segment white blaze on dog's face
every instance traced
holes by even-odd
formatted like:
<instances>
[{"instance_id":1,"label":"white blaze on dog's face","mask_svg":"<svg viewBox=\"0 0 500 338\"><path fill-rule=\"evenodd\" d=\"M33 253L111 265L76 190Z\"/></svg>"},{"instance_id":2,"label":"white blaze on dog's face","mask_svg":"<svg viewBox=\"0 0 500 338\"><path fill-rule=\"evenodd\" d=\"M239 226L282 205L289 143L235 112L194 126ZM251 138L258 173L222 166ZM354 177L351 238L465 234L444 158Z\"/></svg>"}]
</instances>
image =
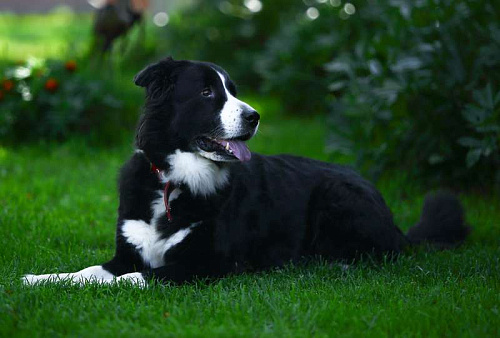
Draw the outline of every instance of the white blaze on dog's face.
<instances>
[{"instance_id":1,"label":"white blaze on dog's face","mask_svg":"<svg viewBox=\"0 0 500 338\"><path fill-rule=\"evenodd\" d=\"M217 73L217 77L220 82L209 87L212 95L223 99L222 106L218 112L219 116L220 124L216 135L206 135L198 141L199 155L218 162L243 161L249 161L252 155L244 142L248 140L255 135L258 129L260 116L250 105L236 98L236 89L226 73L219 68L217 69L212 67L213 71Z\"/></svg>"},{"instance_id":2,"label":"white blaze on dog's face","mask_svg":"<svg viewBox=\"0 0 500 338\"><path fill-rule=\"evenodd\" d=\"M221 80L227 99L220 113L220 117L222 125L224 132L224 138L233 138L241 136L244 130L243 126L246 120L243 114L245 112L255 112L255 110L249 105L233 96L228 90L226 86L226 81L223 75L219 72L217 72ZM259 122L257 117L257 123L254 131L252 137L257 131Z\"/></svg>"}]
</instances>

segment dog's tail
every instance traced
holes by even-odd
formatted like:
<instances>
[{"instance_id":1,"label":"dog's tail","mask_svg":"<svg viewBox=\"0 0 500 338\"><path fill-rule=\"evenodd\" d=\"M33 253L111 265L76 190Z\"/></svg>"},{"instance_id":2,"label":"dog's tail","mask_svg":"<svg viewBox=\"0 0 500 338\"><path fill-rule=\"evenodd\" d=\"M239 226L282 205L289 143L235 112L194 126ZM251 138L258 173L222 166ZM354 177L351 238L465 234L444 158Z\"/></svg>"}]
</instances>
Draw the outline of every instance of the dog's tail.
<instances>
[{"instance_id":1,"label":"dog's tail","mask_svg":"<svg viewBox=\"0 0 500 338\"><path fill-rule=\"evenodd\" d=\"M463 242L470 232L470 228L465 222L464 210L458 198L449 192L440 191L426 196L420 221L408 230L407 237L412 244L418 244L426 242L440 248L446 248L455 246Z\"/></svg>"}]
</instances>

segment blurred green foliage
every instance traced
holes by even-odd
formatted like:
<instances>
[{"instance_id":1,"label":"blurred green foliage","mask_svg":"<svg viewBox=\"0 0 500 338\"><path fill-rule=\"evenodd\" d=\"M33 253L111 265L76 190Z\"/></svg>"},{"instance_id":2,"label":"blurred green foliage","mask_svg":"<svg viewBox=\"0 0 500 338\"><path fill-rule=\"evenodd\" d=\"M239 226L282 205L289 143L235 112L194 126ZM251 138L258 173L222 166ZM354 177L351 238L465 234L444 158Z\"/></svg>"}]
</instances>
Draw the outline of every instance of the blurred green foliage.
<instances>
[{"instance_id":1,"label":"blurred green foliage","mask_svg":"<svg viewBox=\"0 0 500 338\"><path fill-rule=\"evenodd\" d=\"M431 186L445 184L454 187L499 185L500 178L500 7L487 0L371 0L367 1L355 0L192 0L169 13L169 23L164 27L155 27L149 22L145 42L133 31L124 46L138 44L143 47L126 49L118 44L108 65L114 65L115 71L110 79L103 79L105 72L83 69L70 81L64 81L60 91L52 94L34 87L34 100L19 102L11 115L18 116L42 113L20 113L31 104L29 111L39 111L52 116L35 128L41 137L63 137L74 131L90 130L111 135L126 121L128 130L136 118L143 94L130 82L133 74L153 60L170 55L177 59L195 59L215 62L228 70L245 97L267 97L263 102L280 102L264 107L268 115L327 115L329 134L326 146L336 159L350 160L373 179L392 168L400 168ZM15 19L5 15L11 24L5 25L16 42L7 38L6 46L16 53L24 40L13 28ZM58 34L50 27L41 42L57 39ZM108 106L107 96L118 98L125 107ZM97 90L97 98L92 98L91 83L101 83L103 90ZM90 35L90 16L82 16L82 23ZM85 108L75 110L70 102L79 98ZM99 123L95 111L106 109L101 117L109 122ZM64 88L78 82L79 92ZM2 124L12 123L14 118L4 115ZM55 15L55 26L68 21ZM73 37L67 41L81 45L81 39ZM3 91L3 103L13 104ZM35 17L32 22L40 26L40 20ZM66 94L76 99L62 99ZM74 27L67 32L80 31Z\"/></svg>"},{"instance_id":2,"label":"blurred green foliage","mask_svg":"<svg viewBox=\"0 0 500 338\"><path fill-rule=\"evenodd\" d=\"M400 0L342 1L338 0L262 1L262 10L253 13L243 1L212 1L201 2L174 17L165 32L166 44L174 56L209 60L223 64L238 81L266 95L278 97L287 114L315 114L328 111L331 132L327 146L330 151L353 157L358 168L375 179L388 168L401 167L415 177L422 177L428 185L445 184L452 186L487 186L500 180L500 8L489 1L429 0L410 1Z\"/></svg>"},{"instance_id":3,"label":"blurred green foliage","mask_svg":"<svg viewBox=\"0 0 500 338\"><path fill-rule=\"evenodd\" d=\"M11 142L24 142L42 139L57 140L65 139L71 134L76 133L91 136L103 142L112 141L120 136L120 131L129 121L122 113L125 104L119 99L119 95L107 81L94 76L95 72L84 65L73 60L66 61L35 59L31 58L27 61L9 66L2 70L3 78L0 83L0 137Z\"/></svg>"},{"instance_id":4,"label":"blurred green foliage","mask_svg":"<svg viewBox=\"0 0 500 338\"><path fill-rule=\"evenodd\" d=\"M356 155L358 167L376 177L387 168L402 167L414 177L423 177L428 185L447 185L454 187L500 186L500 8L487 1L420 0L416 2L402 1L372 1L359 7L357 20L364 26L349 25L350 32L361 30L351 42L351 48L342 52L326 65L330 81L330 88L338 97L331 105L330 115L333 134L328 143L331 150Z\"/></svg>"},{"instance_id":5,"label":"blurred green foliage","mask_svg":"<svg viewBox=\"0 0 500 338\"><path fill-rule=\"evenodd\" d=\"M255 66L265 44L280 28L283 22L289 21L303 5L300 1L278 0L268 1L257 11L252 11L244 5L245 1L241 0L222 1L218 0L198 0L183 10L172 13L168 26L159 30L157 34L158 38L159 52L162 55L168 54L177 59L189 59L202 60L214 62L223 66L240 85L248 86L252 90L258 89L262 81L260 74L256 72ZM262 5L261 1L256 2Z\"/></svg>"}]
</instances>

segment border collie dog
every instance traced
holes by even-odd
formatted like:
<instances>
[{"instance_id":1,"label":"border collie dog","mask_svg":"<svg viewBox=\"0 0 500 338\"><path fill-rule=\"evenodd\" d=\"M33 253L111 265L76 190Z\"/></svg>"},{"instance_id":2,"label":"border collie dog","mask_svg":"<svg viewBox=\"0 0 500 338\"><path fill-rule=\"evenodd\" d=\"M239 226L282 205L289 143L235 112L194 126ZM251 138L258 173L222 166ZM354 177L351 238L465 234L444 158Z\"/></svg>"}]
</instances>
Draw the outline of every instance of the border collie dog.
<instances>
[{"instance_id":1,"label":"border collie dog","mask_svg":"<svg viewBox=\"0 0 500 338\"><path fill-rule=\"evenodd\" d=\"M66 280L75 283L95 282L110 283L123 279L142 286L151 279L180 283L200 278L215 278L233 273L277 267L309 257L320 256L332 260L353 260L364 254L379 256L397 254L409 245L425 241L441 245L453 245L464 240L468 232L461 205L455 196L445 193L437 193L427 198L420 222L405 235L394 223L392 215L380 193L367 181L347 167L289 155L267 156L251 153L245 143L257 133L260 116L251 106L238 99L235 85L223 69L213 63L175 60L167 58L142 70L135 78L135 84L146 89L146 103L137 128L136 141L137 150L121 170L119 182L120 203L118 213L115 256L109 262L73 273L23 276L23 283L35 284L41 281Z\"/></svg>"}]
</instances>

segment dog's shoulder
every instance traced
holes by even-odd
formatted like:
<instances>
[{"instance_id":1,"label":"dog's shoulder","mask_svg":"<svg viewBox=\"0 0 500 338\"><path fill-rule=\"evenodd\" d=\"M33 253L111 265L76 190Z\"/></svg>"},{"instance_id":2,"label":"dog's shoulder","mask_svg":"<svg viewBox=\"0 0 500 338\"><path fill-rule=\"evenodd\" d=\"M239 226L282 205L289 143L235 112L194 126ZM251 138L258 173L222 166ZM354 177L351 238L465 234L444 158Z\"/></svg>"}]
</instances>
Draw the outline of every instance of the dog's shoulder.
<instances>
[{"instance_id":1,"label":"dog's shoulder","mask_svg":"<svg viewBox=\"0 0 500 338\"><path fill-rule=\"evenodd\" d=\"M125 188L129 188L137 184L143 185L149 183L148 185L154 184L156 180L154 174L151 170L151 165L149 161L142 151L136 150L134 153L122 166L119 173L119 185L120 189Z\"/></svg>"},{"instance_id":2,"label":"dog's shoulder","mask_svg":"<svg viewBox=\"0 0 500 338\"><path fill-rule=\"evenodd\" d=\"M151 201L157 197L157 191L161 189L161 185L155 173L151 171L151 164L145 155L140 151L136 151L125 163L120 170L119 179L119 186L120 204L119 211L122 218L136 219L150 213L151 205Z\"/></svg>"}]
</instances>

